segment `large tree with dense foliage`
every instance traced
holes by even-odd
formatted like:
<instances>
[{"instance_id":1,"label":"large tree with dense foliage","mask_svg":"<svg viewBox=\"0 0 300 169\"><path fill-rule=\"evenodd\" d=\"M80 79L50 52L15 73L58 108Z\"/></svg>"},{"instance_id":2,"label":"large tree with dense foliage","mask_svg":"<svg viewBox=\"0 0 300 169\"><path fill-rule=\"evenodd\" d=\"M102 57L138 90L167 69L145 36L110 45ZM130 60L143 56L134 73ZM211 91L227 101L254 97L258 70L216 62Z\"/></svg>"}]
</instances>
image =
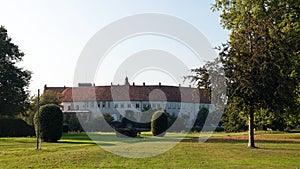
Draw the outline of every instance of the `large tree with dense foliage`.
<instances>
[{"instance_id":1,"label":"large tree with dense foliage","mask_svg":"<svg viewBox=\"0 0 300 169\"><path fill-rule=\"evenodd\" d=\"M28 99L29 93L28 88L31 76L31 73L27 70L22 69L24 68L20 68L15 64L19 63L24 55L19 49L17 45L13 44L11 38L8 36L7 31L3 26L0 26L0 117L12 117L25 111L26 107L29 103Z\"/></svg>"},{"instance_id":2,"label":"large tree with dense foliage","mask_svg":"<svg viewBox=\"0 0 300 169\"><path fill-rule=\"evenodd\" d=\"M285 114L300 114L297 111L297 99L300 95L297 92L297 86L299 85L300 25L299 10L300 12L300 1L288 0L217 0L213 6L213 10L221 11L221 22L224 28L230 31L230 40L220 48L220 54L217 60L223 65L227 82L228 96L228 102L226 110L232 110L245 113L248 117L249 135L248 147L255 147L254 140L254 112L263 109L273 113L276 117L280 118ZM209 67L206 65L199 69L194 69L203 87L210 80L206 76Z\"/></svg>"}]
</instances>

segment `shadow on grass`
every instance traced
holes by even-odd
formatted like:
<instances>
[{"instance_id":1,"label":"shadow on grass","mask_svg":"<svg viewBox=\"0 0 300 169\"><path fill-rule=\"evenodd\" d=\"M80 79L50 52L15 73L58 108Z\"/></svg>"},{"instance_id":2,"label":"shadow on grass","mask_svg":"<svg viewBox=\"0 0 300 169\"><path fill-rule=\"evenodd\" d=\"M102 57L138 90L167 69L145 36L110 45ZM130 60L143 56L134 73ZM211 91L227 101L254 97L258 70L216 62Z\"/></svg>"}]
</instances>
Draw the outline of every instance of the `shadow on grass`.
<instances>
[{"instance_id":1,"label":"shadow on grass","mask_svg":"<svg viewBox=\"0 0 300 169\"><path fill-rule=\"evenodd\" d=\"M113 146L121 142L124 143L129 143L158 142L191 142L191 143L195 142L195 143L199 142L199 137L193 136L187 136L183 138L182 136L173 133L167 137L150 137L147 135L140 135L139 137L135 138L120 138L115 136L115 133L87 133L89 134L83 133L79 133L74 134L64 134L61 141L58 142L60 143L79 144L88 144L106 146ZM248 143L247 136L224 136L222 137L212 137L207 140L206 139L206 143L223 143L238 144L242 143L244 144ZM289 139L286 140L282 139L256 139L255 142L258 143L267 143L276 144L280 143L291 144L300 144L300 140L296 139L295 140Z\"/></svg>"},{"instance_id":2,"label":"shadow on grass","mask_svg":"<svg viewBox=\"0 0 300 169\"><path fill-rule=\"evenodd\" d=\"M260 150L271 151L295 151L295 149L287 148L274 147L270 148L262 147L257 147L256 149Z\"/></svg>"},{"instance_id":3,"label":"shadow on grass","mask_svg":"<svg viewBox=\"0 0 300 169\"><path fill-rule=\"evenodd\" d=\"M88 144L95 145L97 144L92 141L91 140L86 142L81 141L77 141L69 140L71 141L65 140L61 141L56 142L58 143L73 144L86 144L84 145Z\"/></svg>"},{"instance_id":4,"label":"shadow on grass","mask_svg":"<svg viewBox=\"0 0 300 169\"><path fill-rule=\"evenodd\" d=\"M223 137L225 138L220 137L222 138L210 138L205 142L208 143L230 143L235 144L242 143L246 143L249 141L246 139L242 139L234 138ZM300 144L300 139L299 141L287 140L267 140L259 139L254 141L257 143L269 143L276 144L280 143L293 144ZM199 142L199 137L188 137L184 139L180 142Z\"/></svg>"},{"instance_id":5,"label":"shadow on grass","mask_svg":"<svg viewBox=\"0 0 300 169\"><path fill-rule=\"evenodd\" d=\"M80 144L87 145L87 144L91 145L95 145L108 146L113 146L116 144L108 143L98 143L98 144L92 141L87 142L83 142L77 141L79 142L73 141L59 141L58 143L73 144Z\"/></svg>"},{"instance_id":6,"label":"shadow on grass","mask_svg":"<svg viewBox=\"0 0 300 169\"><path fill-rule=\"evenodd\" d=\"M298 130L293 130L287 132L289 133L300 133L300 129Z\"/></svg>"}]
</instances>

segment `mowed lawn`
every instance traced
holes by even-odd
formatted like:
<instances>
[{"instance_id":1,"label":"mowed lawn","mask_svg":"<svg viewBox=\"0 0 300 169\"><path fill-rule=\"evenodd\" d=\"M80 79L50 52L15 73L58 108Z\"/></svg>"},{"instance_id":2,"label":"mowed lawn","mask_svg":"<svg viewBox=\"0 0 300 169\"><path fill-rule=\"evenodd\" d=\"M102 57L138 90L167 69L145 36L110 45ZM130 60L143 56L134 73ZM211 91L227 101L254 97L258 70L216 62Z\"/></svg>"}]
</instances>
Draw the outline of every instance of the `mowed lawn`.
<instances>
[{"instance_id":1,"label":"mowed lawn","mask_svg":"<svg viewBox=\"0 0 300 169\"><path fill-rule=\"evenodd\" d=\"M166 168L164 169L173 168L244 168L300 168L300 133L266 132L256 132L256 145L260 148L254 149L247 149L247 133L216 133L205 143L199 143L197 138L200 133L193 133L188 135L184 140L168 151L157 156L146 158L125 158L106 151L99 146L95 144L84 134L65 134L61 140L57 143L42 143L42 150L35 151L36 142L35 138L0 138L0 168L94 168ZM110 137L114 137L113 132Z\"/></svg>"}]
</instances>

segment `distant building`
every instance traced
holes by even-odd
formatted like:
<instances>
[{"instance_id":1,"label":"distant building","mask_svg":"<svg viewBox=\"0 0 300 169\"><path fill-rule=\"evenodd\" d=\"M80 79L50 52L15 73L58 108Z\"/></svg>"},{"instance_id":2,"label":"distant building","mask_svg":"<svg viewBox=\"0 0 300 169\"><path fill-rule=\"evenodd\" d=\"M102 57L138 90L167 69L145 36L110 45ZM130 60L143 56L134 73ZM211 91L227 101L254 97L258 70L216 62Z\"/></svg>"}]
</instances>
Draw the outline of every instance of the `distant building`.
<instances>
[{"instance_id":1,"label":"distant building","mask_svg":"<svg viewBox=\"0 0 300 169\"><path fill-rule=\"evenodd\" d=\"M90 115L86 115L87 121L91 116L103 113L109 113L119 121L122 113L124 115L126 110L131 110L136 113L135 116L138 121L144 110L151 109L155 110L160 109L166 110L169 114L181 115L186 114L190 120L195 119L199 110L204 107L212 111L213 107L208 96L203 93L205 91L190 87L171 86L157 85L139 85L130 85L127 76L124 85L97 86L93 85L79 85L79 87L50 88L45 86L45 90L51 90L62 93L61 94L62 109L65 114L72 114L77 113L86 114L90 111Z\"/></svg>"}]
</instances>

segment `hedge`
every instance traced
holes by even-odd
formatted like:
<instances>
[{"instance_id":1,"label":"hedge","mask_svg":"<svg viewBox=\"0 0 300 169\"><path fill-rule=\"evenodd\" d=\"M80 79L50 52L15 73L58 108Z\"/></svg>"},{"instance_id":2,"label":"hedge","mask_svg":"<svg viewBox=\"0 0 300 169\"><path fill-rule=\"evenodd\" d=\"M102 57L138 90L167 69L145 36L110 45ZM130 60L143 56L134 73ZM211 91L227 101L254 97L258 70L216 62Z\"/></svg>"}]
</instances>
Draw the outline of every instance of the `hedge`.
<instances>
[{"instance_id":1,"label":"hedge","mask_svg":"<svg viewBox=\"0 0 300 169\"><path fill-rule=\"evenodd\" d=\"M156 110L158 111L155 111L152 117L151 122L151 130L153 134L153 136L159 136L163 137L164 136L166 131L168 128L168 116L166 112L161 110Z\"/></svg>"},{"instance_id":2,"label":"hedge","mask_svg":"<svg viewBox=\"0 0 300 169\"><path fill-rule=\"evenodd\" d=\"M24 120L20 119L6 118L2 118L4 119L0 119L0 137L22 137L33 136L35 135L34 131L34 127L27 124Z\"/></svg>"},{"instance_id":3,"label":"hedge","mask_svg":"<svg viewBox=\"0 0 300 169\"><path fill-rule=\"evenodd\" d=\"M49 104L42 106L40 109L40 118L39 116L40 125L39 130L40 128L40 136L44 142L55 142L60 139L62 135L63 121L63 115L61 110L60 107L54 104ZM36 114L34 119L36 132L37 132L38 126L38 121L37 114Z\"/></svg>"}]
</instances>

